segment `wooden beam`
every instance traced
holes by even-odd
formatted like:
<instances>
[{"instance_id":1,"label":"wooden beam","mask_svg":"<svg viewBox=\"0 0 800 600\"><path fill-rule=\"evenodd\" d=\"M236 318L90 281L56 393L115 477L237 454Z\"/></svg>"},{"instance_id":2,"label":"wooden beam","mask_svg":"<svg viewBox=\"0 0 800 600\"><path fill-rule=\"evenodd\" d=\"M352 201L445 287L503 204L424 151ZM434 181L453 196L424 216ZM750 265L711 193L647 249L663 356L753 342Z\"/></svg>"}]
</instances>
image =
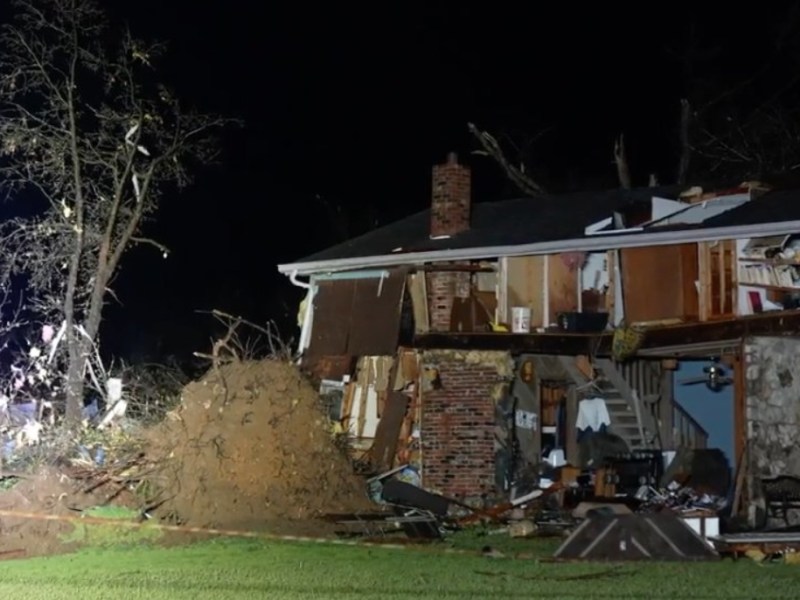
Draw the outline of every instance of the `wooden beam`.
<instances>
[{"instance_id":1,"label":"wooden beam","mask_svg":"<svg viewBox=\"0 0 800 600\"><path fill-rule=\"evenodd\" d=\"M606 357L611 355L612 336L610 332L587 334L556 332L526 334L492 333L433 333L416 335L413 347L420 349L460 349L508 351L514 353L525 353L575 356L579 355L600 356ZM800 310L758 314L734 319L706 322L686 323L652 328L647 330L639 350L656 350L668 347L676 355L675 347L729 340L740 340L750 336L773 336L800 335Z\"/></svg>"},{"instance_id":2,"label":"wooden beam","mask_svg":"<svg viewBox=\"0 0 800 600\"><path fill-rule=\"evenodd\" d=\"M734 437L734 460L738 461L742 459L747 443L747 408L746 379L747 358L745 354L744 344L742 344L738 354L735 358L733 369Z\"/></svg>"},{"instance_id":3,"label":"wooden beam","mask_svg":"<svg viewBox=\"0 0 800 600\"><path fill-rule=\"evenodd\" d=\"M553 333L537 334L481 333L430 333L414 337L414 347L420 349L458 349L507 351L521 354L525 353L574 356L581 355L592 355L600 343L610 351L611 335L607 334L590 335Z\"/></svg>"},{"instance_id":4,"label":"wooden beam","mask_svg":"<svg viewBox=\"0 0 800 600\"><path fill-rule=\"evenodd\" d=\"M580 461L580 456L577 435L576 425L578 413L578 400L576 386L571 384L568 388L565 409L565 422L566 428L565 457L568 463L572 465L578 465Z\"/></svg>"},{"instance_id":5,"label":"wooden beam","mask_svg":"<svg viewBox=\"0 0 800 600\"><path fill-rule=\"evenodd\" d=\"M777 311L771 314L768 313L743 317L736 319L724 320L701 323L686 323L654 329L647 331L641 348L654 348L702 343L717 340L741 339L749 336L758 335L772 336L800 334L800 311Z\"/></svg>"},{"instance_id":6,"label":"wooden beam","mask_svg":"<svg viewBox=\"0 0 800 600\"><path fill-rule=\"evenodd\" d=\"M674 371L662 367L660 395L658 402L659 426L659 435L661 443L662 450L674 450Z\"/></svg>"}]
</instances>

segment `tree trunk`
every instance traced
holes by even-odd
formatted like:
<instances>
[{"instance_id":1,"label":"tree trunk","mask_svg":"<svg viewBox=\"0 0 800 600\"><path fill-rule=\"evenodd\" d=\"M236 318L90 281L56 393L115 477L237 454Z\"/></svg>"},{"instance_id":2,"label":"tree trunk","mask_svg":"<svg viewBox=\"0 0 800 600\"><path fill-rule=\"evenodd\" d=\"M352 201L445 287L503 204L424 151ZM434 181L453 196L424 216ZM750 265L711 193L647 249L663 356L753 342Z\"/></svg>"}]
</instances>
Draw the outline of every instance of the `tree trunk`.
<instances>
[{"instance_id":1,"label":"tree trunk","mask_svg":"<svg viewBox=\"0 0 800 600\"><path fill-rule=\"evenodd\" d=\"M82 421L86 383L85 379L86 367L92 347L92 343L96 341L101 322L105 288L108 277L105 269L98 269L97 275L85 321L83 325L85 336L75 331L74 323L67 337L69 357L67 372L66 408L65 419L68 427L73 427Z\"/></svg>"},{"instance_id":2,"label":"tree trunk","mask_svg":"<svg viewBox=\"0 0 800 600\"><path fill-rule=\"evenodd\" d=\"M66 392L66 401L65 420L67 428L74 429L82 422L85 384L84 376L86 357L84 349L85 345L80 338L73 333L68 343L68 358Z\"/></svg>"}]
</instances>

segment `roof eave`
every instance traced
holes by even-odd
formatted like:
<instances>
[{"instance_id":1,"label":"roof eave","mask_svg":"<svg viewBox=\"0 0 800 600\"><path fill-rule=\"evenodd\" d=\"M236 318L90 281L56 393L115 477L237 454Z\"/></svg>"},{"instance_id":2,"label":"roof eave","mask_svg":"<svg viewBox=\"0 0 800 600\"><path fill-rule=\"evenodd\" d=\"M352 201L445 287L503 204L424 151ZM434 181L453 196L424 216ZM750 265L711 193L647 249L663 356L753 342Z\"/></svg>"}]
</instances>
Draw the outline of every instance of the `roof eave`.
<instances>
[{"instance_id":1,"label":"roof eave","mask_svg":"<svg viewBox=\"0 0 800 600\"><path fill-rule=\"evenodd\" d=\"M441 250L302 262L281 264L277 267L279 272L286 275L306 275L369 268L405 265L419 265L433 262L488 259L497 257L526 256L578 251L586 252L685 243L693 243L772 235L783 235L800 232L800 219L782 222L763 223L733 226L664 231L659 231L613 235L592 236L527 244Z\"/></svg>"}]
</instances>

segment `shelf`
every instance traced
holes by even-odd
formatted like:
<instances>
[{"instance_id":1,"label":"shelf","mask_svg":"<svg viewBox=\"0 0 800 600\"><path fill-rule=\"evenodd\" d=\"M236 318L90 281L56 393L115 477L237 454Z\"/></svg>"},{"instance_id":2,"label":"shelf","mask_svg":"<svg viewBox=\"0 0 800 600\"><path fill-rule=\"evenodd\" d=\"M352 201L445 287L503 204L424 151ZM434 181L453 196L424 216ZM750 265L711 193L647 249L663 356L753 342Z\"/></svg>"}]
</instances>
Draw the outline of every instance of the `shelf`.
<instances>
[{"instance_id":1,"label":"shelf","mask_svg":"<svg viewBox=\"0 0 800 600\"><path fill-rule=\"evenodd\" d=\"M748 263L759 263L772 266L795 266L800 267L800 261L791 259L760 258L749 258L739 257L737 261Z\"/></svg>"},{"instance_id":2,"label":"shelf","mask_svg":"<svg viewBox=\"0 0 800 600\"><path fill-rule=\"evenodd\" d=\"M791 292L793 291L800 292L800 286L791 287L760 283L750 283L739 281L738 284L740 286L760 288L771 290Z\"/></svg>"}]
</instances>

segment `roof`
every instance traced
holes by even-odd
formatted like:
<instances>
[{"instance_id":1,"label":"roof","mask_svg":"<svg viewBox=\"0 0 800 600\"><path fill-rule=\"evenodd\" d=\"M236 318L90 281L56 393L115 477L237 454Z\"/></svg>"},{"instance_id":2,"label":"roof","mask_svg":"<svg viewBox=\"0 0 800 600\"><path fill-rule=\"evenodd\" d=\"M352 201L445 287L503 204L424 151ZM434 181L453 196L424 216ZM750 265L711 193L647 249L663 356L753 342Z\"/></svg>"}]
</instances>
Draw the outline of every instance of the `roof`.
<instances>
[{"instance_id":1,"label":"roof","mask_svg":"<svg viewBox=\"0 0 800 600\"><path fill-rule=\"evenodd\" d=\"M473 204L469 230L447 238L430 239L430 210L425 210L289 264L278 266L282 273L296 272L305 274L350 268L417 262L556 252L583 249L596 249L722 239L728 233L733 237L751 237L800 231L800 188L771 191L720 214L712 209L704 220L694 218L690 223L672 222L667 225L654 224L637 230L609 231L613 235L587 236L586 227L629 208L648 206L653 197L677 199L687 186L662 186L629 190L619 189L548 196L543 198L522 198L492 202L477 202ZM782 227L769 227L779 222Z\"/></svg>"},{"instance_id":2,"label":"roof","mask_svg":"<svg viewBox=\"0 0 800 600\"><path fill-rule=\"evenodd\" d=\"M652 196L676 197L685 187L668 186L655 188L618 189L601 192L584 192L537 198L521 198L490 202L477 202L473 204L469 230L446 239L430 239L430 208L422 211L306 257L297 262L310 262L392 254L400 251L411 252L519 244L570 238L582 236L586 226L630 205L649 203ZM565 212L565 205L571 210Z\"/></svg>"}]
</instances>

